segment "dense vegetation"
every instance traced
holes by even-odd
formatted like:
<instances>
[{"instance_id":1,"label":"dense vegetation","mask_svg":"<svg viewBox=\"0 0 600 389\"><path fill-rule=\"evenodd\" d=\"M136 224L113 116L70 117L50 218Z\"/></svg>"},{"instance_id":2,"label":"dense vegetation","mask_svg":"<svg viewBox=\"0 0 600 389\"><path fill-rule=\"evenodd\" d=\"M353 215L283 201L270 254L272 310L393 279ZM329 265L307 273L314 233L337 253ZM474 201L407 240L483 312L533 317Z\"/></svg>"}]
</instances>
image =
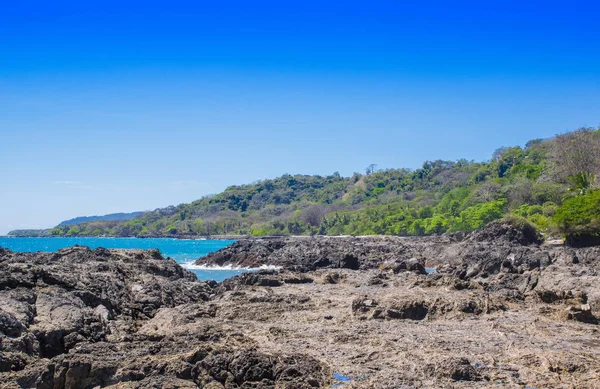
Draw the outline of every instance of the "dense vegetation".
<instances>
[{"instance_id":1,"label":"dense vegetation","mask_svg":"<svg viewBox=\"0 0 600 389\"><path fill-rule=\"evenodd\" d=\"M600 225L600 192L596 190L600 173L600 129L584 128L546 140L538 139L530 141L523 147L504 147L495 151L488 162L428 160L417 170L401 169L376 170L374 165L369 166L364 174L355 173L352 177L342 177L338 173L328 176L284 175L278 178L228 188L220 194L205 197L194 202L147 212L129 221L92 222L70 226L58 226L47 233L57 236L102 235L125 236L194 236L228 234L276 235L299 234L359 235L368 234L420 235L474 230L492 221L508 216L527 220L542 232L597 237Z\"/></svg>"}]
</instances>

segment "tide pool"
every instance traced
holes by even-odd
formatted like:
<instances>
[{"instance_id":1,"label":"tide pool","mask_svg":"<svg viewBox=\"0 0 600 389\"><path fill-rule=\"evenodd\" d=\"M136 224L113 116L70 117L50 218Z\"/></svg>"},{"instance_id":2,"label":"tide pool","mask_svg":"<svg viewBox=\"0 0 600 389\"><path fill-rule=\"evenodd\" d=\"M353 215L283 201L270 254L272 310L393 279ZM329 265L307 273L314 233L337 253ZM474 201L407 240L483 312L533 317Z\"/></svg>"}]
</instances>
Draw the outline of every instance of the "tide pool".
<instances>
[{"instance_id":1,"label":"tide pool","mask_svg":"<svg viewBox=\"0 0 600 389\"><path fill-rule=\"evenodd\" d=\"M105 238L71 237L33 238L0 237L0 246L16 252L51 252L76 245L87 246L93 249L100 247L112 249L159 249L163 256L170 257L187 269L195 273L200 280L210 280L221 281L249 270L246 269L218 268L204 268L192 265L195 260L234 243L234 240L184 240L165 238Z\"/></svg>"}]
</instances>

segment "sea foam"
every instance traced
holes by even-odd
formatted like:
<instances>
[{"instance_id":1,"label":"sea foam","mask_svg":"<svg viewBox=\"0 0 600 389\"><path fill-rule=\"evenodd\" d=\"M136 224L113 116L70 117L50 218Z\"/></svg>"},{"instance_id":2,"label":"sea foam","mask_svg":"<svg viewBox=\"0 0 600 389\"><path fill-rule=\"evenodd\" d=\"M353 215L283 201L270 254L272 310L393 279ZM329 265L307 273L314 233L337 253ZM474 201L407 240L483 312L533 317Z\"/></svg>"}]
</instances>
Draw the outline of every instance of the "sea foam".
<instances>
[{"instance_id":1,"label":"sea foam","mask_svg":"<svg viewBox=\"0 0 600 389\"><path fill-rule=\"evenodd\" d=\"M271 265L262 265L258 267L253 268L228 265L221 266L195 265L194 261L179 264L183 267L190 270L199 270L222 271L233 271L231 270L240 271L249 271L272 270L280 270L282 267Z\"/></svg>"}]
</instances>

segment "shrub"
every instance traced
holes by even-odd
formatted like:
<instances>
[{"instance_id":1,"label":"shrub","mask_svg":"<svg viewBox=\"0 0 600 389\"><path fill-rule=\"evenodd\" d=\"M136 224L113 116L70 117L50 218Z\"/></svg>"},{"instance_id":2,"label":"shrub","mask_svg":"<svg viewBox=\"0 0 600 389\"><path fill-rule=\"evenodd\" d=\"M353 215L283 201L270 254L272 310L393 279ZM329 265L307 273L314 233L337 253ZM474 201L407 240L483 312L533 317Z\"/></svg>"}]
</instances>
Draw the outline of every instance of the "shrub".
<instances>
[{"instance_id":1,"label":"shrub","mask_svg":"<svg viewBox=\"0 0 600 389\"><path fill-rule=\"evenodd\" d=\"M500 219L503 215L506 204L506 200L502 199L486 203L474 205L462 211L459 216L455 229L460 230L475 230L494 220Z\"/></svg>"},{"instance_id":2,"label":"shrub","mask_svg":"<svg viewBox=\"0 0 600 389\"><path fill-rule=\"evenodd\" d=\"M555 212L558 207L555 203L551 202L547 202L543 204L543 212L544 216L550 217L554 216Z\"/></svg>"},{"instance_id":3,"label":"shrub","mask_svg":"<svg viewBox=\"0 0 600 389\"><path fill-rule=\"evenodd\" d=\"M595 191L588 194L566 200L561 206L556 209L553 219L561 233L568 235L578 235L582 234L587 235L600 235L600 191Z\"/></svg>"},{"instance_id":4,"label":"shrub","mask_svg":"<svg viewBox=\"0 0 600 389\"><path fill-rule=\"evenodd\" d=\"M424 220L425 224L425 234L429 235L432 234L438 234L446 232L449 224L448 219L440 215L436 215L430 218Z\"/></svg>"},{"instance_id":5,"label":"shrub","mask_svg":"<svg viewBox=\"0 0 600 389\"><path fill-rule=\"evenodd\" d=\"M552 202L557 204L561 203L567 192L566 186L553 182L542 182L544 183L534 184L532 191L532 201L538 204L543 204L548 202Z\"/></svg>"},{"instance_id":6,"label":"shrub","mask_svg":"<svg viewBox=\"0 0 600 389\"><path fill-rule=\"evenodd\" d=\"M534 225L538 227L538 229L546 231L549 230L552 224L552 221L550 217L540 214L534 214L529 217L528 220L532 222Z\"/></svg>"},{"instance_id":7,"label":"shrub","mask_svg":"<svg viewBox=\"0 0 600 389\"><path fill-rule=\"evenodd\" d=\"M538 236L539 234L537 229L535 225L528 220L522 217L515 215L507 215L500 221L509 224L518 230L522 231L525 236Z\"/></svg>"},{"instance_id":8,"label":"shrub","mask_svg":"<svg viewBox=\"0 0 600 389\"><path fill-rule=\"evenodd\" d=\"M543 207L539 205L529 205L525 204L520 206L520 207L513 211L514 214L524 218L530 217L530 216L543 213Z\"/></svg>"}]
</instances>

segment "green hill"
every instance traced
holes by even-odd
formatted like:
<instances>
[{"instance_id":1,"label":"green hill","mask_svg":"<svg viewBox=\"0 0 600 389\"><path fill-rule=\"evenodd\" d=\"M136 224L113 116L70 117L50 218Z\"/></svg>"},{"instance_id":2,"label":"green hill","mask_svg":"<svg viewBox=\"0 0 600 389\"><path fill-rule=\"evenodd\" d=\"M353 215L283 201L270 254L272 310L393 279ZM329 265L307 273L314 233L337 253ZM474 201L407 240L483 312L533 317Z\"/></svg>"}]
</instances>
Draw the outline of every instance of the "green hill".
<instances>
[{"instance_id":1,"label":"green hill","mask_svg":"<svg viewBox=\"0 0 600 389\"><path fill-rule=\"evenodd\" d=\"M350 177L343 177L336 173L328 176L287 175L246 185L232 186L221 193L202 198L194 202L147 212L129 221L100 221L53 228L50 235L178 236L182 237L225 234L279 235L298 234L375 234L418 235L474 230L492 221L509 215L526 219L542 231L569 234L596 234L596 218L566 223L564 204L596 196L596 177L600 172L600 129L585 128L547 140L536 139L521 147L504 147L496 150L489 161L427 161L417 170L401 169L376 170L374 166L369 166L364 174L356 173ZM593 212L594 207L588 205L581 212Z\"/></svg>"}]
</instances>

